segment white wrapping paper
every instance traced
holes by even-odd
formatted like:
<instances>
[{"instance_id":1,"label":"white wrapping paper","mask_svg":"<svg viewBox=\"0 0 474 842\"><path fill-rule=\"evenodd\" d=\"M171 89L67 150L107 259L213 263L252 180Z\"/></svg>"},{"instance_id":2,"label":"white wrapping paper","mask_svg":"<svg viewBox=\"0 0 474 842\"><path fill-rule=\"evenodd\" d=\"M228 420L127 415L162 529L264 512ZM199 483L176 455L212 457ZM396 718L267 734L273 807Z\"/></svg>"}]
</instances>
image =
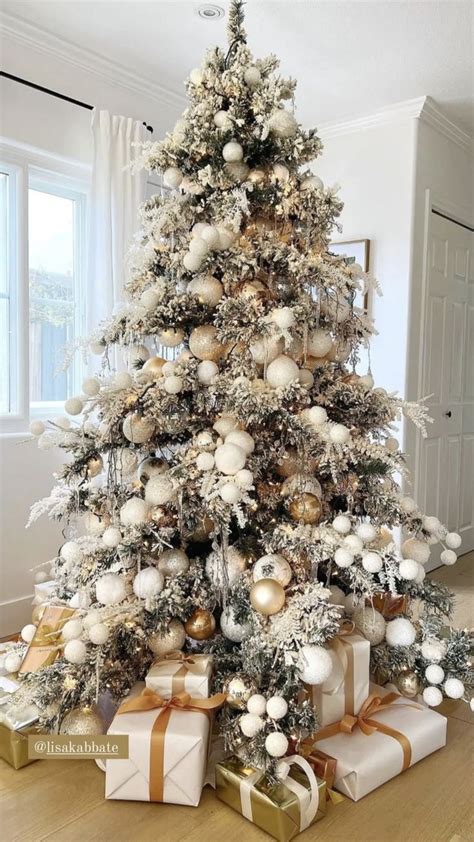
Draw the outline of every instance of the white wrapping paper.
<instances>
[{"instance_id":1,"label":"white wrapping paper","mask_svg":"<svg viewBox=\"0 0 474 842\"><path fill-rule=\"evenodd\" d=\"M193 806L199 805L206 769L209 731L209 719L206 714L196 711L172 710L165 736L163 802ZM129 759L106 760L106 775L105 796L110 799L150 801L150 755L152 727L162 712L159 708L146 711L122 713L115 716L108 731L109 734L129 734ZM143 682L134 686L130 696L138 695L144 687Z\"/></svg>"},{"instance_id":2,"label":"white wrapping paper","mask_svg":"<svg viewBox=\"0 0 474 842\"><path fill-rule=\"evenodd\" d=\"M338 636L327 645L333 664L333 669L330 677L324 684L310 687L312 700L317 712L318 718L321 726L329 725L340 720L345 713L356 714L369 694L370 681L369 677L370 643L358 633Z\"/></svg>"},{"instance_id":3,"label":"white wrapping paper","mask_svg":"<svg viewBox=\"0 0 474 842\"><path fill-rule=\"evenodd\" d=\"M192 655L187 662L169 659L155 662L151 667L145 679L146 686L158 693L164 698L169 698L176 693L185 691L195 698L208 698L210 694L210 681L212 674L212 656L206 655Z\"/></svg>"},{"instance_id":4,"label":"white wrapping paper","mask_svg":"<svg viewBox=\"0 0 474 842\"><path fill-rule=\"evenodd\" d=\"M392 737L376 731L367 737L356 724L351 734L340 733L315 743L317 748L338 760L334 788L353 800L357 801L401 772L403 764L403 751L398 741ZM411 700L399 697L392 708L376 713L373 718L403 734L409 741L411 748L411 766L445 745L447 721L445 717L430 709L410 706ZM372 684L369 692L382 696L386 696L387 690Z\"/></svg>"}]
</instances>

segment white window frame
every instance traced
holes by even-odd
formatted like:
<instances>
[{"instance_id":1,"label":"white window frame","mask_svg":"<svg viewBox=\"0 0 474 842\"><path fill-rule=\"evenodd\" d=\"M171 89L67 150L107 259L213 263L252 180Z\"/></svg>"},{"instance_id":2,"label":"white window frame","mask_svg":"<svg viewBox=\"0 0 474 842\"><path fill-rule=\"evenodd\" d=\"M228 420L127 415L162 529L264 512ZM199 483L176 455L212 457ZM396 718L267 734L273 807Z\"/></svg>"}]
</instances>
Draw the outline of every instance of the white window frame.
<instances>
[{"instance_id":1,"label":"white window frame","mask_svg":"<svg viewBox=\"0 0 474 842\"><path fill-rule=\"evenodd\" d=\"M28 249L28 188L44 189L78 202L79 212L76 217L74 268L76 305L74 331L76 336L84 335L85 317L86 268L87 264L86 241L91 171L90 166L41 151L27 145L13 142L0 138L0 154L1 168L14 179L14 199L10 232L10 276L11 316L16 326L16 335L12 339L10 362L16 360L12 389L16 388L16 403L14 412L0 416L0 434L16 434L26 432L31 419L37 417L50 418L63 412L63 402L43 402L30 405L29 392L29 272ZM79 391L82 365L80 358L75 356L73 374L74 389Z\"/></svg>"}]
</instances>

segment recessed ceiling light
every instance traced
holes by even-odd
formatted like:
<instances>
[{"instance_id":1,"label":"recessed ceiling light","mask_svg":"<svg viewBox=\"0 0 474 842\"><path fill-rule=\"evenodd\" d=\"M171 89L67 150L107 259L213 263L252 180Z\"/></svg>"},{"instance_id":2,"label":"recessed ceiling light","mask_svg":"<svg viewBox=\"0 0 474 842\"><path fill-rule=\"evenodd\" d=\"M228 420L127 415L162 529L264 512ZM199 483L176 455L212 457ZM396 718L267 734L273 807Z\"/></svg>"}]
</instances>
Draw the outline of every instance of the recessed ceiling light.
<instances>
[{"instance_id":1,"label":"recessed ceiling light","mask_svg":"<svg viewBox=\"0 0 474 842\"><path fill-rule=\"evenodd\" d=\"M212 4L205 4L198 7L196 11L199 17L206 20L217 20L225 16L225 11L222 7Z\"/></svg>"}]
</instances>

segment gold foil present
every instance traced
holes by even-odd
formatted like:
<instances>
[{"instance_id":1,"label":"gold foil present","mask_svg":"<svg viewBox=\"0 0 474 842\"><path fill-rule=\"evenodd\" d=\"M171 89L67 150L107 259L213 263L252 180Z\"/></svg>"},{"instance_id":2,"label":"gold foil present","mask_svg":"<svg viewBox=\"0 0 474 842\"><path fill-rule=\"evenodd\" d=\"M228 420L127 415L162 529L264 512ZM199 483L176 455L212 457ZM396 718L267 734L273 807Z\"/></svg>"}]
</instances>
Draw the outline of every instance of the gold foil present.
<instances>
[{"instance_id":1,"label":"gold foil present","mask_svg":"<svg viewBox=\"0 0 474 842\"><path fill-rule=\"evenodd\" d=\"M33 672L50 665L55 661L59 653L58 645L62 642L61 635L62 626L75 614L74 609L62 606L48 606L45 610L23 660L19 673Z\"/></svg>"},{"instance_id":2,"label":"gold foil present","mask_svg":"<svg viewBox=\"0 0 474 842\"><path fill-rule=\"evenodd\" d=\"M287 842L301 832L302 828L302 797L297 792L309 794L310 786L307 776L301 769L291 765L290 775L286 782L270 783L263 773L256 772L253 768L243 765L238 758L234 757L216 765L216 793L218 798L280 842ZM317 778L317 792L319 799L316 812L310 823L311 825L323 817L326 811L326 782ZM293 758L283 758L290 762ZM296 791L290 789L290 784ZM253 778L254 782L249 786Z\"/></svg>"},{"instance_id":3,"label":"gold foil present","mask_svg":"<svg viewBox=\"0 0 474 842\"><path fill-rule=\"evenodd\" d=\"M30 725L18 730L12 730L7 725L0 723L0 757L17 770L35 761L35 759L29 759L28 754L28 734L40 733L36 725Z\"/></svg>"}]
</instances>

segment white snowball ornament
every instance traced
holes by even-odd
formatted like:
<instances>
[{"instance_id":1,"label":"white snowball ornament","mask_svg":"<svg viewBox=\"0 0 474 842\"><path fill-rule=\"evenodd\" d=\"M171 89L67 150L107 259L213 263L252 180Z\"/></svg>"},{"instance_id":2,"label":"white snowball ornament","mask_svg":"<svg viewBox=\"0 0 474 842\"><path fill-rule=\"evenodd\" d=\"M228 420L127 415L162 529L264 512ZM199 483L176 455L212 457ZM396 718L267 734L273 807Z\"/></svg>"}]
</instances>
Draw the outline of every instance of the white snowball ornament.
<instances>
[{"instance_id":1,"label":"white snowball ornament","mask_svg":"<svg viewBox=\"0 0 474 842\"><path fill-rule=\"evenodd\" d=\"M216 127L224 130L228 130L232 128L233 123L231 118L227 111L221 110L214 115L213 120Z\"/></svg>"},{"instance_id":2,"label":"white snowball ornament","mask_svg":"<svg viewBox=\"0 0 474 842\"><path fill-rule=\"evenodd\" d=\"M191 70L189 78L192 84L196 86L201 86L203 82L204 78L204 74L200 68L195 68Z\"/></svg>"},{"instance_id":3,"label":"white snowball ornament","mask_svg":"<svg viewBox=\"0 0 474 842\"><path fill-rule=\"evenodd\" d=\"M425 671L425 677L428 682L435 685L440 684L444 681L445 673L442 667L437 664L430 664Z\"/></svg>"},{"instance_id":4,"label":"white snowball ornament","mask_svg":"<svg viewBox=\"0 0 474 842\"><path fill-rule=\"evenodd\" d=\"M257 363L261 365L270 363L280 355L284 348L284 339L281 337L269 336L252 342L249 349L253 360Z\"/></svg>"},{"instance_id":5,"label":"white snowball ornament","mask_svg":"<svg viewBox=\"0 0 474 842\"><path fill-rule=\"evenodd\" d=\"M266 711L266 700L264 696L260 694L254 694L247 700L247 709L249 713L259 716L263 716Z\"/></svg>"},{"instance_id":6,"label":"white snowball ornament","mask_svg":"<svg viewBox=\"0 0 474 842\"><path fill-rule=\"evenodd\" d=\"M201 267L202 262L203 258L199 255L195 253L191 252L187 252L183 258L183 265L188 271L193 272L197 272Z\"/></svg>"},{"instance_id":7,"label":"white snowball ornament","mask_svg":"<svg viewBox=\"0 0 474 842\"><path fill-rule=\"evenodd\" d=\"M296 363L288 356L281 354L272 361L268 367L266 373L266 379L273 388L284 387L290 383L298 379L299 369Z\"/></svg>"},{"instance_id":8,"label":"white snowball ornament","mask_svg":"<svg viewBox=\"0 0 474 842\"><path fill-rule=\"evenodd\" d=\"M266 737L265 744L265 748L269 756L277 758L285 755L288 749L288 739L283 733L276 731L271 733Z\"/></svg>"},{"instance_id":9,"label":"white snowball ornament","mask_svg":"<svg viewBox=\"0 0 474 842\"><path fill-rule=\"evenodd\" d=\"M425 688L423 692L423 699L426 704L431 707L435 707L441 704L443 700L443 695L441 691L438 687L430 686Z\"/></svg>"},{"instance_id":10,"label":"white snowball ornament","mask_svg":"<svg viewBox=\"0 0 474 842\"><path fill-rule=\"evenodd\" d=\"M95 645L104 645L107 641L109 637L109 630L107 626L103 623L96 623L89 628L89 638L91 643Z\"/></svg>"},{"instance_id":11,"label":"white snowball ornament","mask_svg":"<svg viewBox=\"0 0 474 842\"><path fill-rule=\"evenodd\" d=\"M248 456L255 450L255 442L251 435L243 430L232 430L225 438L225 443L228 443L236 445L242 449Z\"/></svg>"},{"instance_id":12,"label":"white snowball ornament","mask_svg":"<svg viewBox=\"0 0 474 842\"><path fill-rule=\"evenodd\" d=\"M408 558L416 560L421 564L426 564L430 556L430 548L426 542L413 537L406 540L402 545L401 550L403 558L407 559Z\"/></svg>"},{"instance_id":13,"label":"white snowball ornament","mask_svg":"<svg viewBox=\"0 0 474 842\"><path fill-rule=\"evenodd\" d=\"M464 693L464 686L463 682L459 678L451 677L446 680L444 684L444 691L447 697L454 699L459 699L463 697Z\"/></svg>"},{"instance_id":14,"label":"white snowball ornament","mask_svg":"<svg viewBox=\"0 0 474 842\"><path fill-rule=\"evenodd\" d=\"M224 503L231 505L235 504L241 500L242 496L242 490L236 484L229 482L222 486L219 491L219 494Z\"/></svg>"},{"instance_id":15,"label":"white snowball ornament","mask_svg":"<svg viewBox=\"0 0 474 842\"><path fill-rule=\"evenodd\" d=\"M446 653L446 647L443 641L432 638L428 638L421 644L421 653L423 658L429 661L438 662L442 660Z\"/></svg>"},{"instance_id":16,"label":"white snowball ornament","mask_svg":"<svg viewBox=\"0 0 474 842\"><path fill-rule=\"evenodd\" d=\"M133 590L136 596L141 599L149 599L162 591L164 584L164 578L161 572L154 567L147 567L149 568L142 569L135 577L133 581Z\"/></svg>"},{"instance_id":17,"label":"white snowball ornament","mask_svg":"<svg viewBox=\"0 0 474 842\"><path fill-rule=\"evenodd\" d=\"M153 506L158 505L164 505L173 501L176 496L176 488L171 478L165 474L161 474L156 476L151 477L146 486L145 491L145 499L147 503Z\"/></svg>"},{"instance_id":18,"label":"white snowball ornament","mask_svg":"<svg viewBox=\"0 0 474 842\"><path fill-rule=\"evenodd\" d=\"M333 343L331 335L326 331L322 329L318 329L309 333L307 343L307 350L310 355L318 358L322 358L331 350Z\"/></svg>"},{"instance_id":19,"label":"white snowball ornament","mask_svg":"<svg viewBox=\"0 0 474 842\"><path fill-rule=\"evenodd\" d=\"M345 537L343 542L345 547L355 554L358 554L362 552L364 548L363 540L357 535L353 534L350 534Z\"/></svg>"},{"instance_id":20,"label":"white snowball ornament","mask_svg":"<svg viewBox=\"0 0 474 842\"><path fill-rule=\"evenodd\" d=\"M362 561L362 565L365 570L372 574L379 573L383 566L383 563L381 558L377 553L373 552L368 552L363 556Z\"/></svg>"},{"instance_id":21,"label":"white snowball ornament","mask_svg":"<svg viewBox=\"0 0 474 842\"><path fill-rule=\"evenodd\" d=\"M240 643L244 638L251 628L245 624L240 624L235 621L233 610L229 605L223 611L220 618L220 625L222 633L225 637L233 642Z\"/></svg>"},{"instance_id":22,"label":"white snowball ornament","mask_svg":"<svg viewBox=\"0 0 474 842\"><path fill-rule=\"evenodd\" d=\"M208 471L213 469L215 462L214 456L211 453L205 452L199 454L196 459L196 465L199 471Z\"/></svg>"},{"instance_id":23,"label":"white snowball ornament","mask_svg":"<svg viewBox=\"0 0 474 842\"><path fill-rule=\"evenodd\" d=\"M75 639L80 638L83 630L83 625L81 619L71 619L63 625L61 631L61 635L64 641L67 641Z\"/></svg>"},{"instance_id":24,"label":"white snowball ornament","mask_svg":"<svg viewBox=\"0 0 474 842\"><path fill-rule=\"evenodd\" d=\"M262 730L264 723L259 715L250 712L241 716L239 722L240 728L243 734L252 739L258 732Z\"/></svg>"},{"instance_id":25,"label":"white snowball ornament","mask_svg":"<svg viewBox=\"0 0 474 842\"><path fill-rule=\"evenodd\" d=\"M284 109L278 109L271 115L268 121L268 127L272 134L282 138L291 138L296 135L298 126L296 119L292 114Z\"/></svg>"},{"instance_id":26,"label":"white snowball ornament","mask_svg":"<svg viewBox=\"0 0 474 842\"><path fill-rule=\"evenodd\" d=\"M339 547L336 551L334 555L334 559L337 566L343 568L347 568L351 566L354 562L354 555L350 550L343 547Z\"/></svg>"},{"instance_id":27,"label":"white snowball ornament","mask_svg":"<svg viewBox=\"0 0 474 842\"><path fill-rule=\"evenodd\" d=\"M27 643L31 642L36 632L36 626L33 624L26 624L21 630L21 639Z\"/></svg>"},{"instance_id":28,"label":"white snowball ornament","mask_svg":"<svg viewBox=\"0 0 474 842\"><path fill-rule=\"evenodd\" d=\"M114 381L114 387L119 390L126 389L131 386L133 381L131 375L127 371L118 372L115 376Z\"/></svg>"},{"instance_id":29,"label":"white snowball ornament","mask_svg":"<svg viewBox=\"0 0 474 842\"><path fill-rule=\"evenodd\" d=\"M244 81L251 89L259 85L261 81L261 74L259 70L256 66L250 66L245 70L244 75Z\"/></svg>"},{"instance_id":30,"label":"white snowball ornament","mask_svg":"<svg viewBox=\"0 0 474 842\"><path fill-rule=\"evenodd\" d=\"M281 696L276 695L269 698L266 704L266 711L268 715L271 719L276 721L281 719L285 717L288 711L288 704L286 700Z\"/></svg>"},{"instance_id":31,"label":"white snowball ornament","mask_svg":"<svg viewBox=\"0 0 474 842\"><path fill-rule=\"evenodd\" d=\"M63 560L72 565L77 565L81 563L83 558L83 553L81 548L77 542L69 541L62 545L60 552L60 556Z\"/></svg>"},{"instance_id":32,"label":"white snowball ornament","mask_svg":"<svg viewBox=\"0 0 474 842\"><path fill-rule=\"evenodd\" d=\"M289 329L295 322L295 316L293 310L289 307L280 307L272 310L270 314L271 319L280 329L285 330Z\"/></svg>"},{"instance_id":33,"label":"white snowball ornament","mask_svg":"<svg viewBox=\"0 0 474 842\"><path fill-rule=\"evenodd\" d=\"M313 685L318 685L324 683L331 674L333 667L333 663L329 653L323 646L309 645L304 645L299 652L298 664L299 676L301 680L305 683Z\"/></svg>"},{"instance_id":34,"label":"white snowball ornament","mask_svg":"<svg viewBox=\"0 0 474 842\"><path fill-rule=\"evenodd\" d=\"M376 539L377 535L377 530L372 524L368 523L360 523L356 528L356 534L360 537L365 544L370 543Z\"/></svg>"},{"instance_id":35,"label":"white snowball ornament","mask_svg":"<svg viewBox=\"0 0 474 842\"><path fill-rule=\"evenodd\" d=\"M457 560L457 556L455 552L450 549L446 549L441 552L440 557L440 561L447 566L451 566L455 564Z\"/></svg>"},{"instance_id":36,"label":"white snowball ornament","mask_svg":"<svg viewBox=\"0 0 474 842\"><path fill-rule=\"evenodd\" d=\"M441 526L441 523L437 517L433 516L424 516L422 520L423 527L427 532L434 533L438 532Z\"/></svg>"},{"instance_id":37,"label":"white snowball ornament","mask_svg":"<svg viewBox=\"0 0 474 842\"><path fill-rule=\"evenodd\" d=\"M163 178L165 185L173 189L177 189L181 183L183 179L183 173L178 168L174 167L170 167L165 170L163 174Z\"/></svg>"},{"instance_id":38,"label":"white snowball ornament","mask_svg":"<svg viewBox=\"0 0 474 842\"><path fill-rule=\"evenodd\" d=\"M92 377L91 378L87 378L83 381L82 386L82 390L87 396L92 397L96 396L100 390L100 382L96 378Z\"/></svg>"},{"instance_id":39,"label":"white snowball ornament","mask_svg":"<svg viewBox=\"0 0 474 842\"><path fill-rule=\"evenodd\" d=\"M164 389L168 394L173 395L177 395L182 391L184 383L181 377L173 375L166 378L164 382Z\"/></svg>"},{"instance_id":40,"label":"white snowball ornament","mask_svg":"<svg viewBox=\"0 0 474 842\"><path fill-rule=\"evenodd\" d=\"M144 290L140 297L140 302L143 307L148 311L153 311L157 306L162 298L162 294L156 290L152 288Z\"/></svg>"},{"instance_id":41,"label":"white snowball ornament","mask_svg":"<svg viewBox=\"0 0 474 842\"><path fill-rule=\"evenodd\" d=\"M344 592L341 588L336 585L331 585L327 588L330 592L330 595L328 599L329 603L334 605L345 606L345 596Z\"/></svg>"},{"instance_id":42,"label":"white snowball ornament","mask_svg":"<svg viewBox=\"0 0 474 842\"><path fill-rule=\"evenodd\" d=\"M13 651L7 654L4 658L4 667L7 673L17 673L21 666L23 658L21 655Z\"/></svg>"},{"instance_id":43,"label":"white snowball ornament","mask_svg":"<svg viewBox=\"0 0 474 842\"><path fill-rule=\"evenodd\" d=\"M146 521L148 517L149 508L146 501L138 497L132 497L120 508L120 521L123 525L128 526L140 525Z\"/></svg>"},{"instance_id":44,"label":"white snowball ornament","mask_svg":"<svg viewBox=\"0 0 474 842\"><path fill-rule=\"evenodd\" d=\"M455 532L451 532L446 535L444 542L448 548L455 550L459 548L462 543L462 539L460 535Z\"/></svg>"},{"instance_id":45,"label":"white snowball ornament","mask_svg":"<svg viewBox=\"0 0 474 842\"><path fill-rule=\"evenodd\" d=\"M194 255L198 257L203 258L209 253L209 245L203 237L194 237L190 242L189 247L189 251Z\"/></svg>"},{"instance_id":46,"label":"white snowball ornament","mask_svg":"<svg viewBox=\"0 0 474 842\"><path fill-rule=\"evenodd\" d=\"M36 437L41 436L45 432L46 428L44 422L37 420L30 423L29 428L30 433Z\"/></svg>"},{"instance_id":47,"label":"white snowball ornament","mask_svg":"<svg viewBox=\"0 0 474 842\"><path fill-rule=\"evenodd\" d=\"M204 385L211 385L219 371L219 369L216 363L210 360L205 360L200 362L198 366L197 371L198 380Z\"/></svg>"},{"instance_id":48,"label":"white snowball ornament","mask_svg":"<svg viewBox=\"0 0 474 842\"><path fill-rule=\"evenodd\" d=\"M253 485L254 478L253 474L250 470L246 469L241 469L235 476L235 480L240 487L245 490L250 489Z\"/></svg>"},{"instance_id":49,"label":"white snowball ornament","mask_svg":"<svg viewBox=\"0 0 474 842\"><path fill-rule=\"evenodd\" d=\"M323 426L327 421L327 414L326 410L322 407L314 406L307 409L303 410L302 414L303 418L307 421L313 426L317 428Z\"/></svg>"},{"instance_id":50,"label":"white snowball ornament","mask_svg":"<svg viewBox=\"0 0 474 842\"><path fill-rule=\"evenodd\" d=\"M406 559L401 561L399 567L399 574L401 578L408 581L412 581L416 580L419 574L419 563L412 559Z\"/></svg>"},{"instance_id":51,"label":"white snowball ornament","mask_svg":"<svg viewBox=\"0 0 474 842\"><path fill-rule=\"evenodd\" d=\"M73 397L65 401L64 407L65 411L70 415L75 416L80 414L83 410L83 403L81 399L77 397Z\"/></svg>"},{"instance_id":52,"label":"white snowball ornament","mask_svg":"<svg viewBox=\"0 0 474 842\"><path fill-rule=\"evenodd\" d=\"M290 582L292 577L292 570L287 560L281 554L268 554L259 558L253 567L252 573L254 582L264 579L273 579L277 581L285 588Z\"/></svg>"},{"instance_id":53,"label":"white snowball ornament","mask_svg":"<svg viewBox=\"0 0 474 842\"><path fill-rule=\"evenodd\" d=\"M409 514L413 513L417 510L417 506L415 501L412 497L406 496L401 498L400 503L401 508L404 512Z\"/></svg>"},{"instance_id":54,"label":"white snowball ornament","mask_svg":"<svg viewBox=\"0 0 474 842\"><path fill-rule=\"evenodd\" d=\"M121 542L122 537L120 529L117 527L107 527L104 532L102 536L102 540L105 546L109 548L114 548L118 547Z\"/></svg>"},{"instance_id":55,"label":"white snowball ornament","mask_svg":"<svg viewBox=\"0 0 474 842\"><path fill-rule=\"evenodd\" d=\"M245 466L246 458L245 451L240 447L234 444L229 443L225 443L216 449L215 456L216 468L225 475L235 475Z\"/></svg>"},{"instance_id":56,"label":"white snowball ornament","mask_svg":"<svg viewBox=\"0 0 474 842\"><path fill-rule=\"evenodd\" d=\"M213 426L213 428L218 434L224 438L233 430L238 428L238 424L237 420L233 416L229 415L223 415L217 419Z\"/></svg>"},{"instance_id":57,"label":"white snowball ornament","mask_svg":"<svg viewBox=\"0 0 474 842\"><path fill-rule=\"evenodd\" d=\"M344 444L348 442L350 438L350 431L345 425L341 424L332 424L329 429L329 437L331 442L335 444Z\"/></svg>"},{"instance_id":58,"label":"white snowball ornament","mask_svg":"<svg viewBox=\"0 0 474 842\"><path fill-rule=\"evenodd\" d=\"M124 580L120 575L112 573L106 573L96 581L96 598L98 602L104 605L113 605L121 603L126 595L126 589Z\"/></svg>"},{"instance_id":59,"label":"white snowball ornament","mask_svg":"<svg viewBox=\"0 0 474 842\"><path fill-rule=\"evenodd\" d=\"M226 144L223 148L222 153L224 160L228 163L240 162L243 158L243 149L241 145L235 141L231 141Z\"/></svg>"},{"instance_id":60,"label":"white snowball ornament","mask_svg":"<svg viewBox=\"0 0 474 842\"><path fill-rule=\"evenodd\" d=\"M87 653L87 648L84 642L80 640L74 640L74 639L67 642L64 648L64 658L70 663L77 665L83 664L85 662Z\"/></svg>"},{"instance_id":61,"label":"white snowball ornament","mask_svg":"<svg viewBox=\"0 0 474 842\"><path fill-rule=\"evenodd\" d=\"M349 517L345 515L339 515L333 520L332 525L334 529L337 533L342 535L346 535L350 532L351 528L351 522Z\"/></svg>"},{"instance_id":62,"label":"white snowball ornament","mask_svg":"<svg viewBox=\"0 0 474 842\"><path fill-rule=\"evenodd\" d=\"M371 607L363 607L355 610L352 616L353 621L356 627L365 638L373 645L378 645L385 638L386 622L382 614Z\"/></svg>"},{"instance_id":63,"label":"white snowball ornament","mask_svg":"<svg viewBox=\"0 0 474 842\"><path fill-rule=\"evenodd\" d=\"M417 575L414 581L417 584L422 584L426 576L426 571L424 567L418 563L418 570Z\"/></svg>"},{"instance_id":64,"label":"white snowball ornament","mask_svg":"<svg viewBox=\"0 0 474 842\"><path fill-rule=\"evenodd\" d=\"M385 635L387 644L392 647L403 647L410 646L414 643L416 636L416 630L412 623L406 618L399 617L388 622Z\"/></svg>"}]
</instances>

